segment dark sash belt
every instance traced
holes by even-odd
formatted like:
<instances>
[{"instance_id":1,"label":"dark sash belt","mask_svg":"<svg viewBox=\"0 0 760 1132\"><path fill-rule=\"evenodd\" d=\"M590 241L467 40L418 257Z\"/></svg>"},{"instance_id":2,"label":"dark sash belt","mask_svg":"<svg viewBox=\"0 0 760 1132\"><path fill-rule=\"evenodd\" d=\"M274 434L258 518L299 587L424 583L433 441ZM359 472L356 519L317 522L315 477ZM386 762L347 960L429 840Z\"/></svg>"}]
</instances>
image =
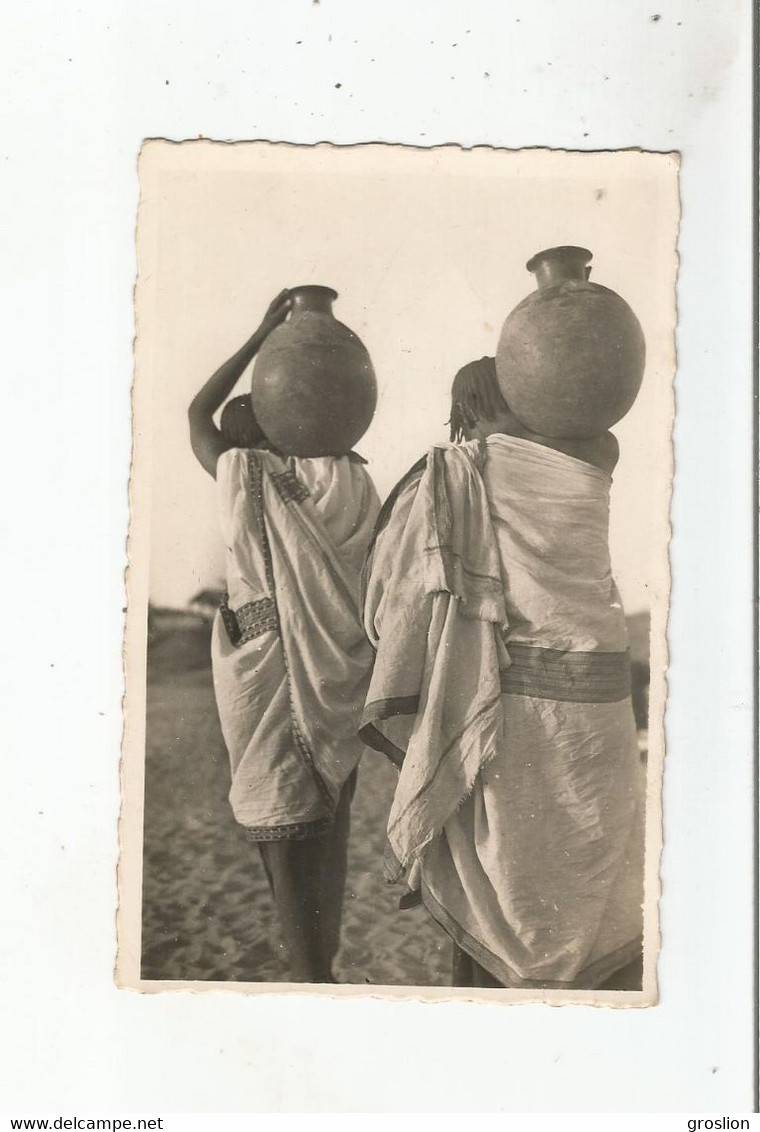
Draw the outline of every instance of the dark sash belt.
<instances>
[{"instance_id":1,"label":"dark sash belt","mask_svg":"<svg viewBox=\"0 0 760 1132\"><path fill-rule=\"evenodd\" d=\"M628 652L570 652L537 647L508 641L506 645L512 664L500 672L501 688L503 693L569 702L588 703L611 703L626 699L631 693L630 657Z\"/></svg>"},{"instance_id":2,"label":"dark sash belt","mask_svg":"<svg viewBox=\"0 0 760 1132\"><path fill-rule=\"evenodd\" d=\"M230 608L225 597L220 606L221 616L231 643L238 646L256 638L264 633L278 630L278 620L275 602L270 597L247 603L235 610Z\"/></svg>"}]
</instances>

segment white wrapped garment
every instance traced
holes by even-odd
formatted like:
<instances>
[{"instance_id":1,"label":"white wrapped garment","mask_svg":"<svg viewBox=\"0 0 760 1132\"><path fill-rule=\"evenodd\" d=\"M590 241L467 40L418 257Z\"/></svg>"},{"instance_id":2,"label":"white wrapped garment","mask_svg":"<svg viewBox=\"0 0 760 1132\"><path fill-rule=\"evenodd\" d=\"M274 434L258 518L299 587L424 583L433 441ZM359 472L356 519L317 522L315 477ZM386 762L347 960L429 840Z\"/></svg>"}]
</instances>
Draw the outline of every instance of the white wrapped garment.
<instances>
[{"instance_id":1,"label":"white wrapped garment","mask_svg":"<svg viewBox=\"0 0 760 1132\"><path fill-rule=\"evenodd\" d=\"M236 818L257 839L309 836L329 822L341 788L357 763L363 748L356 735L373 654L361 627L358 605L360 568L379 506L375 490L362 464L353 458L286 459L265 451L232 449L220 458L217 470L218 499L226 548L227 602L215 621L212 648L215 695L232 771L230 801Z\"/></svg>"},{"instance_id":2,"label":"white wrapped garment","mask_svg":"<svg viewBox=\"0 0 760 1132\"><path fill-rule=\"evenodd\" d=\"M419 885L427 908L459 945L506 986L594 987L640 953L643 886L642 772L631 705L625 619L611 574L608 546L609 477L589 464L529 441L498 435L483 445L437 446L399 493L372 549L367 571L365 626L378 651L362 724L365 741L393 757L401 771L388 825L389 843L411 886Z\"/></svg>"}]
</instances>

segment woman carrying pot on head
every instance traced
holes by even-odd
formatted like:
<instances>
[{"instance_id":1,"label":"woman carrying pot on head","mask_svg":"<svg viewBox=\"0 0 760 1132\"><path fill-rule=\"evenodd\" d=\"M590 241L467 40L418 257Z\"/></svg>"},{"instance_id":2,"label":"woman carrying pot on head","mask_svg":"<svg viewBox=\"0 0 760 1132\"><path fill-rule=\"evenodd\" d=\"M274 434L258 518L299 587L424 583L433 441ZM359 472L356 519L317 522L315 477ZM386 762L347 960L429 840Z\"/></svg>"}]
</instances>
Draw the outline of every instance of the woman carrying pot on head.
<instances>
[{"instance_id":1,"label":"woman carrying pot on head","mask_svg":"<svg viewBox=\"0 0 760 1132\"><path fill-rule=\"evenodd\" d=\"M402 879L418 897L455 943L454 983L458 985L597 989L615 975L640 984L643 880L643 778L632 706L626 623L611 571L608 544L609 489L619 450L611 432L551 438L525 428L505 401L493 358L483 358L459 371L452 386L451 444L435 445L397 487L383 507L365 567L365 627L377 653L363 720L362 738L397 764L399 779L388 821L388 879ZM532 387L530 403L542 407L541 389ZM545 403L554 415L559 401L552 394ZM591 410L605 410L595 392Z\"/></svg>"},{"instance_id":2,"label":"woman carrying pot on head","mask_svg":"<svg viewBox=\"0 0 760 1132\"><path fill-rule=\"evenodd\" d=\"M361 459L353 453L297 458L272 449L248 404L238 397L225 410L219 430L212 419L271 333L286 320L294 305L291 291L283 291L271 304L261 324L244 346L214 373L194 399L188 411L192 449L204 469L216 479L220 519L226 547L227 594L213 627L212 656L215 694L232 773L230 801L235 818L259 848L272 890L293 981L335 982L331 964L338 948L345 874L350 802L362 746L356 735L371 663L371 651L362 628L358 606L360 569L380 503Z\"/></svg>"}]
</instances>

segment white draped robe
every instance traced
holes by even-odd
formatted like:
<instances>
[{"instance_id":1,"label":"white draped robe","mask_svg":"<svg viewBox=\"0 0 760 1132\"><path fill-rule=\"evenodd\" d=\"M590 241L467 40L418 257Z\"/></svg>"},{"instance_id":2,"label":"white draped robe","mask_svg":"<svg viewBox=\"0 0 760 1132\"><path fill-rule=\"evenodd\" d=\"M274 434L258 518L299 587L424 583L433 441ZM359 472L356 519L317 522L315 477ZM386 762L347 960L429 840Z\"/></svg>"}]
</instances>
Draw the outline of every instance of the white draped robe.
<instances>
[{"instance_id":1,"label":"white draped robe","mask_svg":"<svg viewBox=\"0 0 760 1132\"><path fill-rule=\"evenodd\" d=\"M641 954L643 888L643 774L632 711L625 617L611 573L608 544L609 476L587 463L527 440L495 434L485 443L436 446L384 511L365 571L365 628L377 651L362 724L364 742L390 755L400 771L387 827L391 861L454 940L506 987L593 988Z\"/></svg>"},{"instance_id":2,"label":"white draped robe","mask_svg":"<svg viewBox=\"0 0 760 1132\"><path fill-rule=\"evenodd\" d=\"M284 458L268 451L233 449L223 454L217 466L217 490L226 554L227 599L215 622L212 643L214 689L232 772L230 801L236 819L258 840L312 836L329 825L341 788L359 761L363 749L357 734L373 654L362 627L359 608L359 573L379 506L377 495L363 464L353 457L301 459Z\"/></svg>"}]
</instances>

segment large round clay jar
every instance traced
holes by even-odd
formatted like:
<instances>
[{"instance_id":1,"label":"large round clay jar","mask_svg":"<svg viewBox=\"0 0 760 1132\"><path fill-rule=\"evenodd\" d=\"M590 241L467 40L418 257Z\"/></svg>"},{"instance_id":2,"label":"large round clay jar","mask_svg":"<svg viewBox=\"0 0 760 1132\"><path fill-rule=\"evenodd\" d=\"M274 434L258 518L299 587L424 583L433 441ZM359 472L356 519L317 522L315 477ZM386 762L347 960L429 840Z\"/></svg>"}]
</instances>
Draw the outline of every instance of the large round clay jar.
<instances>
[{"instance_id":1,"label":"large round clay jar","mask_svg":"<svg viewBox=\"0 0 760 1132\"><path fill-rule=\"evenodd\" d=\"M645 359L645 341L639 322L628 304L613 291L589 281L591 253L581 247L556 247L540 253L528 261L527 268L536 275L539 288L516 307L504 322L497 350L496 367L501 392L515 416L526 428L549 438L586 438L598 435L620 420L631 408L642 383Z\"/></svg>"},{"instance_id":2,"label":"large round clay jar","mask_svg":"<svg viewBox=\"0 0 760 1132\"><path fill-rule=\"evenodd\" d=\"M257 355L253 371L251 397L255 416L271 444L282 453L300 457L339 456L347 454L366 431L373 417L377 401L377 385L369 354L358 337L332 315L332 304L338 294L330 288L319 286L302 286L291 289L293 304L289 318L270 333Z\"/></svg>"}]
</instances>

